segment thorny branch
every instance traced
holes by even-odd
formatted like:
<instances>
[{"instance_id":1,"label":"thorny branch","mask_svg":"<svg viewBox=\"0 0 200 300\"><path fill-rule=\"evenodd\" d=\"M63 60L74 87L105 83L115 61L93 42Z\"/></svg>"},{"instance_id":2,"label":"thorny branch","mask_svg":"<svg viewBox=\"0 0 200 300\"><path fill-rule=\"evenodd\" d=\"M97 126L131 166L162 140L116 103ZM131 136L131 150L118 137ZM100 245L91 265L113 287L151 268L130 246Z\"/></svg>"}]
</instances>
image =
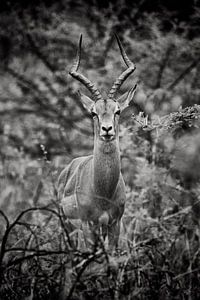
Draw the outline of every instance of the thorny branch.
<instances>
[{"instance_id":1,"label":"thorny branch","mask_svg":"<svg viewBox=\"0 0 200 300\"><path fill-rule=\"evenodd\" d=\"M51 213L58 217L58 218L60 221L62 228L63 228L67 238L69 247L70 249L72 246L71 241L66 227L64 223L63 216L59 213L54 210L50 209L47 207L32 207L21 212L14 221L10 224L7 218L3 212L1 210L0 213L3 216L7 223L7 226L2 239L0 251L0 268L2 267L3 259L6 252L13 251L32 251L32 250L21 248L14 248L6 249L6 245L8 240L9 235L12 229L17 225L24 225L24 224L20 222L21 218L26 214L30 212L37 211L46 211ZM41 253L43 256L45 251L43 249L41 252ZM17 262L15 261L14 261L15 263Z\"/></svg>"}]
</instances>

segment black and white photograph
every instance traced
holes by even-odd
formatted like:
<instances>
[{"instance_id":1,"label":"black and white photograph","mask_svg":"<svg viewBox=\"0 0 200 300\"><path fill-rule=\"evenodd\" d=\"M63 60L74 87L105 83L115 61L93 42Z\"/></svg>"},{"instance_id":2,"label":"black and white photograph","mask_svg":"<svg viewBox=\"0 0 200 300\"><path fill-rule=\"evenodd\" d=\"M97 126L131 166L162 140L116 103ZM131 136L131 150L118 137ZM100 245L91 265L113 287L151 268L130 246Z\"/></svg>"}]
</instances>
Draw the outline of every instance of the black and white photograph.
<instances>
[{"instance_id":1,"label":"black and white photograph","mask_svg":"<svg viewBox=\"0 0 200 300\"><path fill-rule=\"evenodd\" d=\"M200 300L200 2L196 0L123 0L0 0L0 300Z\"/></svg>"}]
</instances>

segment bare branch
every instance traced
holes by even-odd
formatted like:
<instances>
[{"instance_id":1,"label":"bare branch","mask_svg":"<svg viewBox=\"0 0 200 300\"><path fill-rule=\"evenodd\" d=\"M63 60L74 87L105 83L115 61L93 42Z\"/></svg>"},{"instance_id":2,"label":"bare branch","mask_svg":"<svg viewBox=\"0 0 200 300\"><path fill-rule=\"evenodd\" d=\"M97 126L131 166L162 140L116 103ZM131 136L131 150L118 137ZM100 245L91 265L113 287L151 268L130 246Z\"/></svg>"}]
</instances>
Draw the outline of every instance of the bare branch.
<instances>
[{"instance_id":1,"label":"bare branch","mask_svg":"<svg viewBox=\"0 0 200 300\"><path fill-rule=\"evenodd\" d=\"M8 229L9 225L9 221L7 217L1 209L0 211L0 215L2 215L2 216L6 222L6 226Z\"/></svg>"},{"instance_id":2,"label":"bare branch","mask_svg":"<svg viewBox=\"0 0 200 300\"><path fill-rule=\"evenodd\" d=\"M102 249L99 249L98 251L91 254L85 261L82 265L81 269L80 270L77 274L76 279L74 282L74 283L71 288L67 297L66 296L66 300L69 299L71 299L72 296L76 286L80 279L83 273L89 264L93 262L97 258L101 256L103 252L102 253Z\"/></svg>"},{"instance_id":3,"label":"bare branch","mask_svg":"<svg viewBox=\"0 0 200 300\"><path fill-rule=\"evenodd\" d=\"M166 67L171 53L173 49L173 45L171 43L166 50L164 54L164 56L160 64L158 73L157 78L155 85L155 89L160 88L163 74Z\"/></svg>"},{"instance_id":4,"label":"bare branch","mask_svg":"<svg viewBox=\"0 0 200 300\"><path fill-rule=\"evenodd\" d=\"M46 211L51 213L57 216L60 221L62 228L63 228L66 235L68 241L68 245L69 245L71 249L72 245L67 229L63 220L63 216L59 213L54 210L48 208L48 206L44 206L46 207L33 207L25 210L20 213L17 217L14 222L10 224L11 225L7 227L3 237L0 251L0 268L2 265L3 260L6 250L7 252L6 246L6 242L7 244L8 237L11 231L15 226L15 225L19 224L20 219L26 214L30 212L37 211Z\"/></svg>"},{"instance_id":5,"label":"bare branch","mask_svg":"<svg viewBox=\"0 0 200 300\"><path fill-rule=\"evenodd\" d=\"M193 68L195 68L200 61L200 58L199 57L196 59L185 69L183 71L172 83L168 85L167 89L170 90L174 89L179 83L183 78L191 72Z\"/></svg>"},{"instance_id":6,"label":"bare branch","mask_svg":"<svg viewBox=\"0 0 200 300\"><path fill-rule=\"evenodd\" d=\"M53 65L42 52L34 40L31 34L30 35L29 23L26 22L26 17L25 19L24 14L23 14L19 16L19 21L22 27L23 35L25 32L25 34L30 45L32 50L37 56L44 64L52 73L55 73L56 69L56 66Z\"/></svg>"}]
</instances>

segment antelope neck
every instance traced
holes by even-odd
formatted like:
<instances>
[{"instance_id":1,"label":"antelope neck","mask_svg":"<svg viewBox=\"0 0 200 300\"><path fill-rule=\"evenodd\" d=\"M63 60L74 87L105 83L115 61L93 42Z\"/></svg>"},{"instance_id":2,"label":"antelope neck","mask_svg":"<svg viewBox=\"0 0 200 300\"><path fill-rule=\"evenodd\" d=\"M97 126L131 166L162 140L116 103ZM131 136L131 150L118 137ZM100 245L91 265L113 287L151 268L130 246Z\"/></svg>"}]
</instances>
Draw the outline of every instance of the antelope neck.
<instances>
[{"instance_id":1,"label":"antelope neck","mask_svg":"<svg viewBox=\"0 0 200 300\"><path fill-rule=\"evenodd\" d=\"M118 138L110 142L102 141L97 138L95 141L94 149L93 164L94 191L95 195L102 197L106 199L112 199L118 183L120 174L120 159L119 146L119 142Z\"/></svg>"}]
</instances>

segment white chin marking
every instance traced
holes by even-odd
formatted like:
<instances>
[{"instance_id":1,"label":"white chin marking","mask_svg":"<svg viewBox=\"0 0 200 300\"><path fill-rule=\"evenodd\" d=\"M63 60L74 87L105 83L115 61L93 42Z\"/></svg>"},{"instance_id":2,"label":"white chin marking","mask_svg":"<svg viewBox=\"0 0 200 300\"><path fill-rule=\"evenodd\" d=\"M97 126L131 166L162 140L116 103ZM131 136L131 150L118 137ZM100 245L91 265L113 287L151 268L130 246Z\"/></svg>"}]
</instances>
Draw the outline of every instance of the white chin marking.
<instances>
[{"instance_id":1,"label":"white chin marking","mask_svg":"<svg viewBox=\"0 0 200 300\"><path fill-rule=\"evenodd\" d=\"M114 136L102 136L101 138L105 141L112 141L114 138Z\"/></svg>"}]
</instances>

